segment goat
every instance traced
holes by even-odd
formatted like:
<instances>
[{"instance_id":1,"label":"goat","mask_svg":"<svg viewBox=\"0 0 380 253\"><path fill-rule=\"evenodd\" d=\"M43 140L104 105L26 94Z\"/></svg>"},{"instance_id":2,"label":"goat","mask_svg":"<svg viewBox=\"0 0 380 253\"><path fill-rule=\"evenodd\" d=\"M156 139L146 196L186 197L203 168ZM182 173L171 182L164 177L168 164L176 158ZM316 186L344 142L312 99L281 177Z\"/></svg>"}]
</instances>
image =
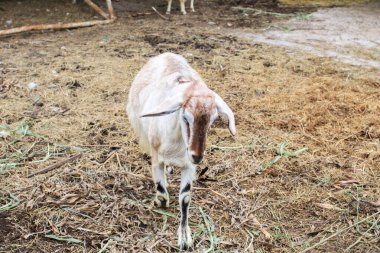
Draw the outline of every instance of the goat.
<instances>
[{"instance_id":1,"label":"goat","mask_svg":"<svg viewBox=\"0 0 380 253\"><path fill-rule=\"evenodd\" d=\"M186 14L185 5L185 1L187 0L179 0L180 4L180 9L181 13L185 15ZM171 10L172 0L167 0L168 2L168 4L166 14L170 14ZM191 0L190 3L190 8L192 12L195 12L194 7L194 0Z\"/></svg>"},{"instance_id":2,"label":"goat","mask_svg":"<svg viewBox=\"0 0 380 253\"><path fill-rule=\"evenodd\" d=\"M178 244L181 249L186 249L192 246L191 232L188 223L188 213L190 202L190 193L196 170L196 165L200 163L205 152L207 132L219 113L227 117L229 130L232 135L236 135L235 120L233 112L218 94L208 88L200 76L188 63L182 56L171 53L165 53L152 58L143 67L135 78L130 89L127 107L127 112L131 125L138 136L140 145L143 151L151 155L152 175L156 190L155 203L160 207L169 207L169 195L167 189L167 182L165 170L165 166L174 166L182 168L179 198L181 217L180 225L178 231Z\"/></svg>"}]
</instances>

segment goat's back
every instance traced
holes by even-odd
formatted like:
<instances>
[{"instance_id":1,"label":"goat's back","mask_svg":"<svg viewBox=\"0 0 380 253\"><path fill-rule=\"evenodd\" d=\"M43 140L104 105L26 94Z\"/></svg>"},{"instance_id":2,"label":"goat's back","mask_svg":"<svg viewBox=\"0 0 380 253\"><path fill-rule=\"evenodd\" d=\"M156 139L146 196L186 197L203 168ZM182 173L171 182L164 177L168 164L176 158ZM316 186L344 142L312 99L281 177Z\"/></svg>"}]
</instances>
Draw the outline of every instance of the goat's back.
<instances>
[{"instance_id":1,"label":"goat's back","mask_svg":"<svg viewBox=\"0 0 380 253\"><path fill-rule=\"evenodd\" d=\"M181 56L176 54L170 53L164 53L150 59L143 67L139 72L135 78L130 89L128 107L132 106L134 110L138 110L138 112L141 112L142 106L141 106L144 101L140 101L140 96L142 91L150 93L149 91L153 92L154 90L161 89L170 88L173 83L168 82L168 78L172 75L177 73L186 76L190 76L197 79L197 75L193 69L189 65L185 59Z\"/></svg>"},{"instance_id":2,"label":"goat's back","mask_svg":"<svg viewBox=\"0 0 380 253\"><path fill-rule=\"evenodd\" d=\"M143 123L140 116L144 108L153 108L157 106L170 94L170 90L174 85L178 85L175 79L182 75L194 79L200 79L199 75L194 71L183 57L179 55L171 53L164 53L152 58L144 65L135 78L130 89L127 108L127 113L132 127L139 137L140 145L145 153L150 153L149 143L147 135L147 125ZM147 120L146 118L145 123L154 119Z\"/></svg>"}]
</instances>

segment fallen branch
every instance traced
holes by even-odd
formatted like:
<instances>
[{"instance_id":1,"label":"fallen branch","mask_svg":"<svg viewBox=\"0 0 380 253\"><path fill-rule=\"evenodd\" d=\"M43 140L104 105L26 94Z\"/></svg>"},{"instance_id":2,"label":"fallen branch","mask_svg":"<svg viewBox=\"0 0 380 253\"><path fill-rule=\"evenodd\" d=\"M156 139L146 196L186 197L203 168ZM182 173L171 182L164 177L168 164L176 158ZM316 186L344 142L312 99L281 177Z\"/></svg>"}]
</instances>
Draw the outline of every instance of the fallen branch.
<instances>
[{"instance_id":1,"label":"fallen branch","mask_svg":"<svg viewBox=\"0 0 380 253\"><path fill-rule=\"evenodd\" d=\"M30 178L37 175L46 173L50 171L60 167L67 163L77 159L81 157L82 155L82 153L78 153L78 154L72 156L66 159L55 164L49 166L41 170L31 174L26 177L29 178Z\"/></svg>"},{"instance_id":2,"label":"fallen branch","mask_svg":"<svg viewBox=\"0 0 380 253\"><path fill-rule=\"evenodd\" d=\"M153 11L157 13L159 17L160 17L165 20L169 20L167 21L171 20L167 17L166 17L160 13L153 7L152 6Z\"/></svg>"},{"instance_id":3,"label":"fallen branch","mask_svg":"<svg viewBox=\"0 0 380 253\"><path fill-rule=\"evenodd\" d=\"M85 2L91 7L100 15L106 19L109 19L109 15L105 12L97 5L90 0L84 0L84 2ZM107 0L107 4L108 6L108 2Z\"/></svg>"},{"instance_id":4,"label":"fallen branch","mask_svg":"<svg viewBox=\"0 0 380 253\"><path fill-rule=\"evenodd\" d=\"M0 36L30 31L45 30L51 29L56 30L76 28L87 27L96 25L107 24L114 22L116 18L112 4L111 0L106 0L107 5L109 14L105 12L97 5L90 0L83 0L99 14L107 20L98 20L79 22L68 23L64 24L60 23L54 24L44 24L24 26L19 27L5 30L0 30Z\"/></svg>"},{"instance_id":5,"label":"fallen branch","mask_svg":"<svg viewBox=\"0 0 380 253\"><path fill-rule=\"evenodd\" d=\"M90 21L78 22L62 24L63 23L53 24L43 24L37 25L23 26L15 28L0 31L0 36L3 35L7 35L11 34L24 32L29 31L45 30L52 29L57 30L74 28L87 27L102 24L106 24L114 22L114 20L113 20L107 19L109 20L100 20Z\"/></svg>"}]
</instances>

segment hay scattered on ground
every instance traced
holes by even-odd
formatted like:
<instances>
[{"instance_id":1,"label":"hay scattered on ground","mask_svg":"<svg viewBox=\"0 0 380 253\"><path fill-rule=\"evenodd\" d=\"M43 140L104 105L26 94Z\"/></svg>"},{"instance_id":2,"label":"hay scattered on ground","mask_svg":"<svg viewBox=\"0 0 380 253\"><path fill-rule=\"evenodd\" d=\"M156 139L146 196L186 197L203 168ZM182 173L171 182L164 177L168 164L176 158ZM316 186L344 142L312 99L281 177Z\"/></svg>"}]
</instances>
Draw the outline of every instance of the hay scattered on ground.
<instances>
[{"instance_id":1,"label":"hay scattered on ground","mask_svg":"<svg viewBox=\"0 0 380 253\"><path fill-rule=\"evenodd\" d=\"M0 132L8 136L1 138L0 157L0 250L6 252L35 252L39 251L92 252L177 252L176 243L179 209L177 198L179 179L177 169L170 178L171 207L165 210L153 207L153 185L149 178L150 158L140 153L125 114L125 107L128 90L133 77L149 57L165 51L177 52L185 56L204 78L206 82L226 100L236 114L238 134L236 138L230 137L224 121L219 119L210 131L206 159L199 170L204 172L195 184L190 212L191 226L195 240L195 252L299 252L307 249L334 252L364 252L379 250L380 225L379 221L380 99L378 71L349 66L303 53L290 54L285 49L257 44L253 45L218 32L214 25L204 26L205 13L215 12L215 22L227 25L226 15L243 16L223 7L221 12L200 3L200 13L184 17L175 15L170 23L153 15L139 15L135 18L121 16L115 25L54 33L22 35L4 39L0 42ZM27 178L29 174L82 152L82 157L48 173ZM37 90L29 91L26 85L31 82L39 83Z\"/></svg>"}]
</instances>

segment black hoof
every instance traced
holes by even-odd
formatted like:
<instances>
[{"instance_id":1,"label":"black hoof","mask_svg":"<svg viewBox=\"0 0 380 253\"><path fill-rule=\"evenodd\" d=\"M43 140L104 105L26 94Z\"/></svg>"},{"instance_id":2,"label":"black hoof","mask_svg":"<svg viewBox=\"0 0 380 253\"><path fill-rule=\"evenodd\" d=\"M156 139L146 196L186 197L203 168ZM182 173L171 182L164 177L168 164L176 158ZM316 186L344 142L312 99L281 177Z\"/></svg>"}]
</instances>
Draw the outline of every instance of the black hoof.
<instances>
[{"instance_id":1,"label":"black hoof","mask_svg":"<svg viewBox=\"0 0 380 253\"><path fill-rule=\"evenodd\" d=\"M187 244L186 243L182 243L180 246L180 249L184 251L187 251L192 252L193 250L193 248Z\"/></svg>"}]
</instances>

